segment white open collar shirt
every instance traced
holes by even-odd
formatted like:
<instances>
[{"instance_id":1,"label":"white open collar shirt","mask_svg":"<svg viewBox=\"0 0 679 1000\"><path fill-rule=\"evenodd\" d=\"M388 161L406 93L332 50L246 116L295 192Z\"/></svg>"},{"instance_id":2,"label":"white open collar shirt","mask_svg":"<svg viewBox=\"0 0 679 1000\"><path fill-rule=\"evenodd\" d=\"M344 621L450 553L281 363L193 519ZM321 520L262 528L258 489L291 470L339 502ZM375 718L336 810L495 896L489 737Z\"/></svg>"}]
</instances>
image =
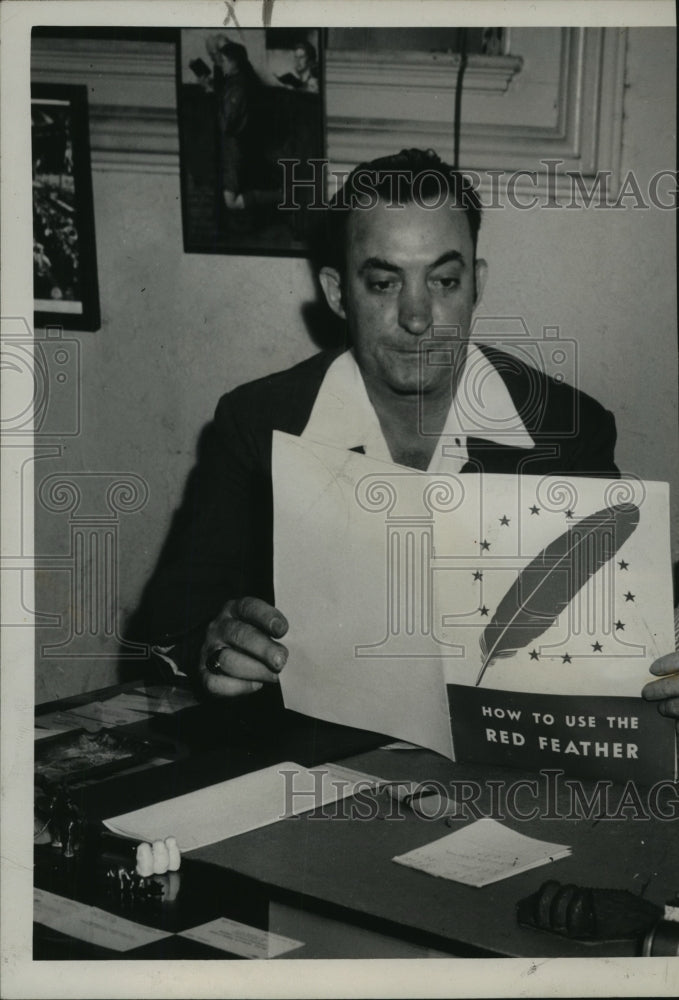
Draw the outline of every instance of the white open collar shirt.
<instances>
[{"instance_id":1,"label":"white open collar shirt","mask_svg":"<svg viewBox=\"0 0 679 1000\"><path fill-rule=\"evenodd\" d=\"M508 390L500 374L477 345L469 343L461 380L427 470L431 473L459 472L468 460L467 441L471 436L503 445L526 449L534 448L534 442L517 412ZM388 462L392 460L378 417L370 401L359 367L351 350L346 350L328 368L301 438L348 449L362 448L367 456Z\"/></svg>"}]
</instances>

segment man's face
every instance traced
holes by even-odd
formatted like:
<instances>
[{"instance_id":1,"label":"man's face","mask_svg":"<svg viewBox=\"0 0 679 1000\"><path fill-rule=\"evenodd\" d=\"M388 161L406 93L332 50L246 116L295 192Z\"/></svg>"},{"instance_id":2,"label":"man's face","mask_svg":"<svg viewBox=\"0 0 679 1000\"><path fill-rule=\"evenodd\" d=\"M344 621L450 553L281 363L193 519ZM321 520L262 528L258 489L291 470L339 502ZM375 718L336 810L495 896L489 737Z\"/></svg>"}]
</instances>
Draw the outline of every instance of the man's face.
<instances>
[{"instance_id":1,"label":"man's face","mask_svg":"<svg viewBox=\"0 0 679 1000\"><path fill-rule=\"evenodd\" d=\"M405 395L449 392L455 363L462 359L469 334L473 310L485 280L485 262L479 261L475 267L473 244L465 211L447 205L429 210L413 203L397 209L380 202L372 211L353 211L348 222L346 270L339 311L346 317L356 357L367 385ZM437 328L445 328L438 333L440 365L428 363L422 349L432 347ZM441 346L441 335L447 343Z\"/></svg>"},{"instance_id":2,"label":"man's face","mask_svg":"<svg viewBox=\"0 0 679 1000\"><path fill-rule=\"evenodd\" d=\"M299 48L294 51L294 59L295 67L297 72L303 72L308 68L309 60L306 52L303 48Z\"/></svg>"}]
</instances>

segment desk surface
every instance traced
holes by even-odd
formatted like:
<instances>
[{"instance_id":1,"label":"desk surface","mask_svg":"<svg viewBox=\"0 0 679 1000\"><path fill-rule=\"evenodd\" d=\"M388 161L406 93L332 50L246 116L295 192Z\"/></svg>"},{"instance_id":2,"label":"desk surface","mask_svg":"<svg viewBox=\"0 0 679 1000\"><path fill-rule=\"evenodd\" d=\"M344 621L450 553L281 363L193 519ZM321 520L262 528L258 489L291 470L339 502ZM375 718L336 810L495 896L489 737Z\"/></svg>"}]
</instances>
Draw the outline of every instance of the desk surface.
<instances>
[{"instance_id":1,"label":"desk surface","mask_svg":"<svg viewBox=\"0 0 679 1000\"><path fill-rule=\"evenodd\" d=\"M426 820L404 811L399 819L320 819L310 813L190 853L192 857L259 879L268 884L348 909L372 925L389 925L400 935L426 934L441 947L452 942L459 952L512 956L555 956L634 955L632 942L582 943L518 926L516 919L516 902L538 890L547 879L601 888L626 889L662 906L679 873L679 843L671 824L625 818L604 820L567 818L521 821L507 817L501 822L526 835L572 846L572 856L478 889L395 864L392 858L452 832L443 819ZM454 765L428 752L393 752L378 750L345 760L345 765L394 780L405 779L478 782L481 787L489 780L508 784L521 776L504 769ZM571 808L569 792L562 788L555 811L566 818ZM487 790L475 804L488 815L492 809ZM474 820L472 816L454 822L454 830ZM519 800L523 811L530 803Z\"/></svg>"},{"instance_id":2,"label":"desk surface","mask_svg":"<svg viewBox=\"0 0 679 1000\"><path fill-rule=\"evenodd\" d=\"M36 848L36 885L177 933L221 915L304 939L304 919L315 916L334 938L338 922L360 928L365 941L356 954L366 955L365 940L396 939L404 948L374 954L411 955L413 946L455 955L542 956L629 956L637 953L635 941L621 941L586 944L518 926L515 904L552 878L564 883L630 890L660 905L674 892L679 859L676 828L670 821L633 819L627 809L619 819L572 819L572 797L567 785L560 785L551 805L558 818L502 821L524 834L571 845L573 856L477 890L394 864L392 857L451 832L443 820L427 820L399 810L400 819L348 819L324 810L280 822L187 854L182 863L181 894L175 899L130 915L112 898L103 878L106 866L131 855L130 844L101 834L99 820L287 758L308 766L332 759L391 780L412 779L477 783L481 793L476 805L483 814L491 813L489 780L507 786L523 776L508 769L453 764L427 751L393 752L375 749L385 738L288 714L284 723L252 741L251 720L234 719L233 710L203 706L123 728L127 734L163 736L175 742L175 762L90 783L72 793L91 823L89 848L70 862L49 846ZM110 958L112 954L36 926L35 958ZM126 954L130 958L216 957L216 952L182 938L172 937ZM321 936L289 956L294 958L338 956L337 948ZM615 785L611 790L613 812L623 790ZM522 810L533 803L518 797Z\"/></svg>"}]
</instances>

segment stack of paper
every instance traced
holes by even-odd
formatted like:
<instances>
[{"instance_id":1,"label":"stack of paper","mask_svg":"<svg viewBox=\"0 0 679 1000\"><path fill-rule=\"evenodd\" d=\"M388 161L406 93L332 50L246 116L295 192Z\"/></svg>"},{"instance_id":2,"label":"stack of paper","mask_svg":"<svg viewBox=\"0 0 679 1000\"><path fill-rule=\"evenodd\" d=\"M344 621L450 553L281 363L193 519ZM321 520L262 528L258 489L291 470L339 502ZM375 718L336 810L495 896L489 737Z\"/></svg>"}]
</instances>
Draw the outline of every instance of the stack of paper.
<instances>
[{"instance_id":1,"label":"stack of paper","mask_svg":"<svg viewBox=\"0 0 679 1000\"><path fill-rule=\"evenodd\" d=\"M571 848L565 845L547 842L518 833L489 818L484 818L444 837L393 859L396 863L421 870L435 876L445 878L472 886L481 887L531 869L570 856Z\"/></svg>"}]
</instances>

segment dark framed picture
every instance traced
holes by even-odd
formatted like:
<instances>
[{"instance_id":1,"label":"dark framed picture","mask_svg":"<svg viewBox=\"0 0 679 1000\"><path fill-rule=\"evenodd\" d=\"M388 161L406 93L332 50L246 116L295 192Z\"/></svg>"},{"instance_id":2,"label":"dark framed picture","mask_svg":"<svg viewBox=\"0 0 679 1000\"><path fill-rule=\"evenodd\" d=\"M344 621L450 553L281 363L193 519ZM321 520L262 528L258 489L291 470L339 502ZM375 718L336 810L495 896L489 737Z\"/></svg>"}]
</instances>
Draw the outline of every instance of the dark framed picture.
<instances>
[{"instance_id":1,"label":"dark framed picture","mask_svg":"<svg viewBox=\"0 0 679 1000\"><path fill-rule=\"evenodd\" d=\"M34 311L35 326L57 325L76 330L98 330L100 319L88 120L87 90L85 86L33 84L31 93Z\"/></svg>"},{"instance_id":2,"label":"dark framed picture","mask_svg":"<svg viewBox=\"0 0 679 1000\"><path fill-rule=\"evenodd\" d=\"M234 30L182 29L178 49L178 98L184 249L189 252L304 256L313 216L310 206L324 197L324 89L322 31L316 28L255 28Z\"/></svg>"}]
</instances>

